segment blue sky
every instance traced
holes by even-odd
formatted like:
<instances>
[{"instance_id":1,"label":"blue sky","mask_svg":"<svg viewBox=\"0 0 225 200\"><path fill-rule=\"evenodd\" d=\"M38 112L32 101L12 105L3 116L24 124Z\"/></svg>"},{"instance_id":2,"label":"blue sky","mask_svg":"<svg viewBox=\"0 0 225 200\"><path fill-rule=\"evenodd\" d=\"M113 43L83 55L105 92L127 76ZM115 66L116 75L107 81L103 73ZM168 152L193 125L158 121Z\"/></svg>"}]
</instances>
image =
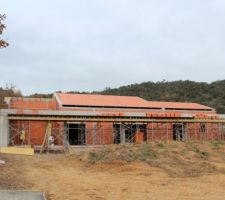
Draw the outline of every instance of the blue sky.
<instances>
[{"instance_id":1,"label":"blue sky","mask_svg":"<svg viewBox=\"0 0 225 200\"><path fill-rule=\"evenodd\" d=\"M57 91L84 91L101 90L107 87L114 87L146 81L177 80L213 81L225 78L225 1L221 0L131 0L42 0L37 1L23 0L0 0L0 13L5 13L7 17L6 23L7 29L1 37L7 40L11 44L8 48L0 50L0 70L2 75L0 79L0 86L10 83L14 84L25 94L30 94L36 92L41 92L45 93Z\"/></svg>"}]
</instances>

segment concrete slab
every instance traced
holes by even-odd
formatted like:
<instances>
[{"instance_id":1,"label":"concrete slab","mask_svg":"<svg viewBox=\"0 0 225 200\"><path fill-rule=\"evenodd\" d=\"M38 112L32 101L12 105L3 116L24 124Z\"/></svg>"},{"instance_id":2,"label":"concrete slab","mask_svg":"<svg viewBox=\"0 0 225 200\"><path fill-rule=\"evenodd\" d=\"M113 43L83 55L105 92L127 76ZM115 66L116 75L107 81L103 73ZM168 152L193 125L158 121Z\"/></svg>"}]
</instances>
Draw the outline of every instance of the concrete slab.
<instances>
[{"instance_id":1,"label":"concrete slab","mask_svg":"<svg viewBox=\"0 0 225 200\"><path fill-rule=\"evenodd\" d=\"M0 200L46 200L46 198L44 192L38 191L21 191L5 190L0 190Z\"/></svg>"}]
</instances>

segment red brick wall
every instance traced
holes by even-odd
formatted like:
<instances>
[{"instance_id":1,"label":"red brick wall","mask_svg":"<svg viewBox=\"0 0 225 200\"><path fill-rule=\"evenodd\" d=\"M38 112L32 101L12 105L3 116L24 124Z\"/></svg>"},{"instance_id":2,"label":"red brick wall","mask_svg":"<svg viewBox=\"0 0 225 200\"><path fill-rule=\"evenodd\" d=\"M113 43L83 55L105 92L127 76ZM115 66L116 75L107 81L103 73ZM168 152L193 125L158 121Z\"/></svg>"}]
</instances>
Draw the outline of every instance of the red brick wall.
<instances>
[{"instance_id":1,"label":"red brick wall","mask_svg":"<svg viewBox=\"0 0 225 200\"><path fill-rule=\"evenodd\" d=\"M190 123L186 126L188 126L187 130L188 130L187 132L190 138L190 139L197 140L208 140L219 139L220 135L219 131L219 125L215 123L204 123L206 128L205 131L201 130L200 125L200 123Z\"/></svg>"},{"instance_id":2,"label":"red brick wall","mask_svg":"<svg viewBox=\"0 0 225 200\"><path fill-rule=\"evenodd\" d=\"M102 144L113 144L113 124L111 123L101 122L95 123L90 122L86 123L86 143L89 144L93 144L97 145Z\"/></svg>"},{"instance_id":3,"label":"red brick wall","mask_svg":"<svg viewBox=\"0 0 225 200\"><path fill-rule=\"evenodd\" d=\"M101 128L102 126L103 131L102 132L102 141L99 142L103 142L100 144L113 144L113 123L104 123L102 122L98 124Z\"/></svg>"},{"instance_id":4,"label":"red brick wall","mask_svg":"<svg viewBox=\"0 0 225 200\"><path fill-rule=\"evenodd\" d=\"M25 131L25 144L29 144L29 139L31 145L41 145L43 141L46 132L46 128L47 122L43 121L30 121L30 127L28 121L11 121L10 123L11 143L15 145L21 144L20 137L21 132L24 127ZM97 145L112 144L114 143L113 138L113 123L109 123L105 122L97 123L88 122L86 125L86 143L90 145L94 144ZM220 139L221 136L220 133L219 125L215 123L205 123L206 130L202 131L200 127L200 123L186 123L187 133L188 139L197 140L207 140ZM162 140L173 140L173 123L147 123L147 141ZM64 136L64 122L52 122L52 134L55 139L55 145L62 145ZM139 143L144 138L136 138ZM30 131L30 139L29 136L29 129ZM93 138L95 134L95 139Z\"/></svg>"},{"instance_id":5,"label":"red brick wall","mask_svg":"<svg viewBox=\"0 0 225 200\"><path fill-rule=\"evenodd\" d=\"M12 121L11 123L10 121L10 125L11 139L12 137L11 143L15 145L17 145L21 144L20 137L21 132L24 127L25 130L25 144L29 144L29 139L31 145L42 145L46 131L46 126L47 122L43 121L30 121L30 126L28 121ZM57 145L62 145L63 143L64 123L62 122L53 122L52 125L52 130L51 134L54 136L55 140L54 144ZM30 135L29 137L29 133L30 131Z\"/></svg>"},{"instance_id":6,"label":"red brick wall","mask_svg":"<svg viewBox=\"0 0 225 200\"><path fill-rule=\"evenodd\" d=\"M220 135L219 125L215 123L205 123L205 131L201 130L200 125L200 123L187 123L185 124L186 128L187 139L196 140L207 140L220 139L221 136ZM147 126L147 139L148 141L157 140L173 140L173 123L149 123Z\"/></svg>"},{"instance_id":7,"label":"red brick wall","mask_svg":"<svg viewBox=\"0 0 225 200\"><path fill-rule=\"evenodd\" d=\"M56 110L57 108L57 102L53 99L35 98L21 98L17 97L19 98L12 98L9 104L9 108L11 109L26 110L24 109L33 110Z\"/></svg>"},{"instance_id":8,"label":"red brick wall","mask_svg":"<svg viewBox=\"0 0 225 200\"><path fill-rule=\"evenodd\" d=\"M94 123L87 122L86 125L86 144L90 145L93 144L93 135Z\"/></svg>"},{"instance_id":9,"label":"red brick wall","mask_svg":"<svg viewBox=\"0 0 225 200\"><path fill-rule=\"evenodd\" d=\"M172 125L173 127L172 123L148 123L147 126L147 141L162 140L172 140L173 134L173 130Z\"/></svg>"},{"instance_id":10,"label":"red brick wall","mask_svg":"<svg viewBox=\"0 0 225 200\"><path fill-rule=\"evenodd\" d=\"M134 139L134 143L136 144L140 144L143 143L144 139L144 133L139 131L136 131Z\"/></svg>"}]
</instances>

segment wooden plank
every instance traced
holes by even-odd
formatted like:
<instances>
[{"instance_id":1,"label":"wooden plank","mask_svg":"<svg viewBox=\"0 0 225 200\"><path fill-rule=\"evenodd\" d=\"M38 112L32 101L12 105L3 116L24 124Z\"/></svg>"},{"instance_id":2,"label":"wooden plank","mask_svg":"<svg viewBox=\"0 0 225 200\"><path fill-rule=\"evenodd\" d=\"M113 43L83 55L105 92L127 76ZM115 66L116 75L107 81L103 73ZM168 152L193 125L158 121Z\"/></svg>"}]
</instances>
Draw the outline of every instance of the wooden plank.
<instances>
[{"instance_id":1,"label":"wooden plank","mask_svg":"<svg viewBox=\"0 0 225 200\"><path fill-rule=\"evenodd\" d=\"M25 147L1 147L0 149L0 153L12 154L27 155L34 155L34 150L33 148Z\"/></svg>"}]
</instances>

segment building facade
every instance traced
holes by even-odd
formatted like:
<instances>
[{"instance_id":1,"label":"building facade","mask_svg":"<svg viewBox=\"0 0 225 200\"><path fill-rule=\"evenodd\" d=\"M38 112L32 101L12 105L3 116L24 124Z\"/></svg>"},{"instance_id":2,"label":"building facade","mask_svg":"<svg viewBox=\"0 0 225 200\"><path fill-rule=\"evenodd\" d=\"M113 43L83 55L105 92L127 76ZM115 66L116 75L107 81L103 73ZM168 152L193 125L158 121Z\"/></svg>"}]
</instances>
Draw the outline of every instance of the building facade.
<instances>
[{"instance_id":1,"label":"building facade","mask_svg":"<svg viewBox=\"0 0 225 200\"><path fill-rule=\"evenodd\" d=\"M216 113L215 109L200 104L192 103L164 102L147 101L139 97L127 96L116 96L104 95L82 94L55 93L53 98L7 98L6 101L9 108L0 110L0 146L15 145L31 145L36 148L42 147L46 145L53 147L58 147L86 145L101 145L131 143L140 143L157 140L175 140L179 141L194 140L223 140L225 135L225 120L223 116Z\"/></svg>"}]
</instances>

